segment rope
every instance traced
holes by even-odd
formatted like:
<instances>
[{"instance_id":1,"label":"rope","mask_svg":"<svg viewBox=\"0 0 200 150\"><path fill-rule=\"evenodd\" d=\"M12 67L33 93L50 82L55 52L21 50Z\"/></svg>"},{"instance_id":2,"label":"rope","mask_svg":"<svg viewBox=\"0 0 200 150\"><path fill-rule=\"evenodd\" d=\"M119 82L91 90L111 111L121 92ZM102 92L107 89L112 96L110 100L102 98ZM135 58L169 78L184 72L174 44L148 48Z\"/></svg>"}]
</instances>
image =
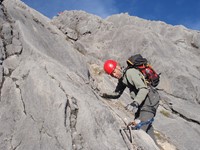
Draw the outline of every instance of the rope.
<instances>
[{"instance_id":1,"label":"rope","mask_svg":"<svg viewBox=\"0 0 200 150\"><path fill-rule=\"evenodd\" d=\"M147 121L138 123L138 124L133 127L132 128L132 129L137 130L141 128L142 126L146 125L150 124L148 125L152 124L152 123L154 120L154 118L152 118L148 120Z\"/></svg>"}]
</instances>

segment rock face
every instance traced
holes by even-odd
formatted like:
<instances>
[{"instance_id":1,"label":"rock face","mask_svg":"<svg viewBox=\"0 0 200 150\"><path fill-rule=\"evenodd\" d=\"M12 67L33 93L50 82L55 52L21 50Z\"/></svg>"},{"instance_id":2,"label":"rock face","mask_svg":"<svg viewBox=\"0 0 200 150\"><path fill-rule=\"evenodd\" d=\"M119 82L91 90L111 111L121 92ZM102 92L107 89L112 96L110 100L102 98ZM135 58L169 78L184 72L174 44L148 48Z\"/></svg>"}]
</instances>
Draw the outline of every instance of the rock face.
<instances>
[{"instance_id":1,"label":"rock face","mask_svg":"<svg viewBox=\"0 0 200 150\"><path fill-rule=\"evenodd\" d=\"M149 21L124 14L113 15L104 20L96 16L80 11L66 11L52 20L47 18L18 0L4 0L0 6L0 95L0 150L77 150L81 149L88 150L108 150L149 149L153 150L158 148L147 134L142 131L132 131L133 140L132 144L122 129L126 121L130 121L134 116L125 110L124 106L132 101L127 92L122 95L118 101L108 101L99 97L98 91L114 90L117 81L105 75L102 69L103 63L107 58L117 59L123 66L129 56L136 53L140 53L149 60L156 71L161 73L161 82L158 88L162 98L154 124L158 141L163 149L168 149L195 150L199 149L200 127L200 111L199 107L200 101L200 32L187 29L182 26L172 26L161 22Z\"/></svg>"}]
</instances>

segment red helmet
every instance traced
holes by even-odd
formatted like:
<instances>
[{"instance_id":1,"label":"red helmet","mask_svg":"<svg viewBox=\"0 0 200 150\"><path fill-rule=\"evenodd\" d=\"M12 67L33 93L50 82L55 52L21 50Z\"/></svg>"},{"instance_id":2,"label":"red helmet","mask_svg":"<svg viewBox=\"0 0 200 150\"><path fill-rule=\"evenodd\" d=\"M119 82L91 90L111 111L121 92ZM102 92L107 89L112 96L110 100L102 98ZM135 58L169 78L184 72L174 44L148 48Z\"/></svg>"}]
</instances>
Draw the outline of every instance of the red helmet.
<instances>
[{"instance_id":1,"label":"red helmet","mask_svg":"<svg viewBox=\"0 0 200 150\"><path fill-rule=\"evenodd\" d=\"M117 62L113 60L108 60L106 61L105 61L104 65L104 69L106 73L110 75L114 70L116 68L117 64Z\"/></svg>"}]
</instances>

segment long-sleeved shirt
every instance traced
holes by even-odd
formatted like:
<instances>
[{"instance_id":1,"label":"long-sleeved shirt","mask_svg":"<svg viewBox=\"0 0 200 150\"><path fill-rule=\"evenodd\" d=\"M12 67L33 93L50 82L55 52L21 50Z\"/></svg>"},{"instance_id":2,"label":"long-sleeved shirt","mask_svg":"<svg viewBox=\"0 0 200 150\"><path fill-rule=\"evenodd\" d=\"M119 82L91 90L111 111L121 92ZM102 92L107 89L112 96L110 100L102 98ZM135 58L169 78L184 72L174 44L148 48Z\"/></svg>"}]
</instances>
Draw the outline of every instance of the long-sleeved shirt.
<instances>
[{"instance_id":1,"label":"long-sleeved shirt","mask_svg":"<svg viewBox=\"0 0 200 150\"><path fill-rule=\"evenodd\" d=\"M129 89L131 98L135 101L140 105L145 99L149 91L146 84L145 84L143 75L142 74L139 70L133 68L129 68L131 69L126 70L122 77L118 81L118 83L114 92L110 93L107 93L103 96L106 98L111 98L115 99L120 97L127 86Z\"/></svg>"}]
</instances>

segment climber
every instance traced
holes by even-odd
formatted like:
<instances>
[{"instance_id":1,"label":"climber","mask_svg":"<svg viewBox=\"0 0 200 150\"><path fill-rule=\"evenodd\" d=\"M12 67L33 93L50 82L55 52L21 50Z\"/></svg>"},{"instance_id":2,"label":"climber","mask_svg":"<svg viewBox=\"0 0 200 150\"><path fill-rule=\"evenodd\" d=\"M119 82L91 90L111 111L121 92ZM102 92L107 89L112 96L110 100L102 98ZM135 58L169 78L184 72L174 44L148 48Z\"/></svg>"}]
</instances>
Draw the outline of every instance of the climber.
<instances>
[{"instance_id":1,"label":"climber","mask_svg":"<svg viewBox=\"0 0 200 150\"><path fill-rule=\"evenodd\" d=\"M133 99L133 102L127 105L126 108L127 110L132 111L135 115L134 121L135 120L140 120L140 128L150 135L151 138L157 143L154 136L154 130L152 124L153 121L156 114L157 106L158 108L160 98L158 93L154 87L148 86L145 82L145 81L144 77L140 71L134 68L131 68L122 70L122 67L114 60L106 60L104 64L104 69L107 74L110 75L115 78L118 79L118 83L114 92L108 93L100 93L100 96L107 99L116 99L120 97L127 86L129 89L131 98Z\"/></svg>"}]
</instances>

